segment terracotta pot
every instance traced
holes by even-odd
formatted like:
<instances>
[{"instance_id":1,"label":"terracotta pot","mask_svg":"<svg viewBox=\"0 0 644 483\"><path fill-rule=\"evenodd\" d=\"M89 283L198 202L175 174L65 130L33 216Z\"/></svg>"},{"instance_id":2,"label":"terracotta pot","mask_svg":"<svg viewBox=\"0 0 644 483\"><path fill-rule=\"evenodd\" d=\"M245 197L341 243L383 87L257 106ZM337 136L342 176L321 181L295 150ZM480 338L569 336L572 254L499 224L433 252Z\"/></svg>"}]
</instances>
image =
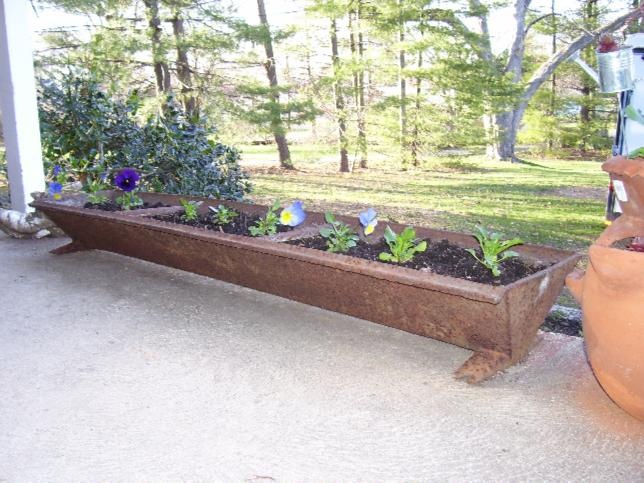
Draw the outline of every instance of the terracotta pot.
<instances>
[{"instance_id":1,"label":"terracotta pot","mask_svg":"<svg viewBox=\"0 0 644 483\"><path fill-rule=\"evenodd\" d=\"M622 209L624 215L640 218L644 218L644 159L639 158L635 159L629 159L623 156L616 156L602 164L602 169L609 173L615 189L615 193Z\"/></svg>"},{"instance_id":2,"label":"terracotta pot","mask_svg":"<svg viewBox=\"0 0 644 483\"><path fill-rule=\"evenodd\" d=\"M193 272L375 322L423 336L430 337L471 349L474 353L455 374L469 382L478 382L521 360L534 345L537 331L562 288L565 276L577 263L579 256L575 253L542 246L523 245L515 249L526 259L547 265L545 269L508 285L492 286L470 281L282 243L289 239L304 238L318 233L319 226L325 223L323 213L309 212L305 223L292 231L269 237L256 238L229 234L155 220L152 215L182 210L178 205L180 197L150 193L142 195L145 201L153 203L159 201L174 207L120 212L109 212L82 208L82 197L65 197L60 203L41 199L33 203L72 238L72 243L55 251L61 253L85 249L106 250ZM416 227L418 238L446 239L465 248L472 248L477 243L471 235ZM200 210L205 213L210 206L222 203L249 214L264 214L267 207L191 197L183 197L203 201ZM357 219L338 216L340 220L356 228ZM380 223L373 236L381 238L385 223ZM395 232L405 227L391 222Z\"/></svg>"},{"instance_id":3,"label":"terracotta pot","mask_svg":"<svg viewBox=\"0 0 644 483\"><path fill-rule=\"evenodd\" d=\"M610 397L625 410L637 418L644 421L644 253L610 247L616 241L644 234L644 220L623 215L607 229L589 249L589 265L585 275L581 271L577 271L567 277L566 284L583 308L583 328L588 357L596 378Z\"/></svg>"}]
</instances>

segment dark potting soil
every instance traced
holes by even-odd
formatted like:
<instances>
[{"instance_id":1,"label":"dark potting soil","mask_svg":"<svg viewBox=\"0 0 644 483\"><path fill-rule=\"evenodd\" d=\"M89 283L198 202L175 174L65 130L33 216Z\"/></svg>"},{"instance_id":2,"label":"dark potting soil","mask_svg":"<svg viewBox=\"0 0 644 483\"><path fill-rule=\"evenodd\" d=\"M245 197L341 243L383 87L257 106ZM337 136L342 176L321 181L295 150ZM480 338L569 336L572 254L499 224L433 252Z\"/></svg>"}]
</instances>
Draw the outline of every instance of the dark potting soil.
<instances>
[{"instance_id":1,"label":"dark potting soil","mask_svg":"<svg viewBox=\"0 0 644 483\"><path fill-rule=\"evenodd\" d=\"M212 215L200 216L197 220L189 221L183 219L184 212L180 212L167 215L161 215L155 216L152 218L162 221L182 224L214 231L219 231L224 233L248 236L252 236L249 231L249 227L253 226L261 217L256 215L249 215L242 212L228 224L221 225L215 222ZM290 231L292 227L282 225L278 225L277 230L278 233Z\"/></svg>"},{"instance_id":2,"label":"dark potting soil","mask_svg":"<svg viewBox=\"0 0 644 483\"><path fill-rule=\"evenodd\" d=\"M372 260L419 270L427 270L437 274L449 276L491 285L506 285L528 276L545 268L545 265L534 265L527 263L518 257L508 259L500 263L501 273L500 277L494 277L488 269L481 264L466 250L445 240L433 242L427 239L428 246L425 252L417 253L412 261L401 264L389 262L382 262L377 258L380 252L389 252L387 244L383 241L373 245L360 240L357 245L349 250L346 255ZM285 243L321 250L327 250L326 240L320 236L289 241ZM480 251L477 255L481 257Z\"/></svg>"},{"instance_id":3,"label":"dark potting soil","mask_svg":"<svg viewBox=\"0 0 644 483\"><path fill-rule=\"evenodd\" d=\"M84 208L101 210L113 212L118 211L124 211L121 206L112 201L107 201L102 203L92 203L88 202L84 204ZM132 207L131 210L147 209L152 208L169 207L169 205L159 202L152 204L145 202L143 205L139 206Z\"/></svg>"},{"instance_id":4,"label":"dark potting soil","mask_svg":"<svg viewBox=\"0 0 644 483\"><path fill-rule=\"evenodd\" d=\"M546 318L541 327L542 330L580 337L583 335L582 322L580 318L570 317L552 311Z\"/></svg>"},{"instance_id":5,"label":"dark potting soil","mask_svg":"<svg viewBox=\"0 0 644 483\"><path fill-rule=\"evenodd\" d=\"M446 239L432 243L428 240L428 247L425 253L417 254L413 262L401 265L409 268L422 269L429 269L435 273L493 285L504 285L528 276L546 267L542 265L531 265L524 262L519 258L508 259L501 263L502 274L499 278L493 277L489 270L482 265L461 247L451 244ZM581 319L572 316L568 317L564 314L552 312L546 318L542 326L542 330L574 336L582 336L582 328ZM388 249L385 241L373 246L359 240L358 245L349 251L347 255L373 260L377 260L378 254ZM315 237L285 242L290 244L322 250L327 250L326 241L322 236Z\"/></svg>"}]
</instances>

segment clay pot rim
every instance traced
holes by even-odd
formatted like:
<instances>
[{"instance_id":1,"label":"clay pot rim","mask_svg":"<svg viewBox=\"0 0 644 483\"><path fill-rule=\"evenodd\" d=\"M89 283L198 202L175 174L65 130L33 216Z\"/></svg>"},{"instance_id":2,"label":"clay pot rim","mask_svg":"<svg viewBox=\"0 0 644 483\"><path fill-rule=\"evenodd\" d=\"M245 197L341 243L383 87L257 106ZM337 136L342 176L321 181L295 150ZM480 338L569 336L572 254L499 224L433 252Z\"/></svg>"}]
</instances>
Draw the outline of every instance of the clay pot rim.
<instances>
[{"instance_id":1,"label":"clay pot rim","mask_svg":"<svg viewBox=\"0 0 644 483\"><path fill-rule=\"evenodd\" d=\"M629 250L613 247L609 245L601 244L597 243L593 243L589 248L589 252L593 250L601 249L603 251L609 251L606 253L612 254L615 256L626 256L639 255L640 257L644 256L644 252L640 252L633 250ZM638 260L639 263L642 260Z\"/></svg>"},{"instance_id":2,"label":"clay pot rim","mask_svg":"<svg viewBox=\"0 0 644 483\"><path fill-rule=\"evenodd\" d=\"M629 158L620 155L611 158L601 165L602 170L612 174L631 177L644 177L644 158Z\"/></svg>"}]
</instances>

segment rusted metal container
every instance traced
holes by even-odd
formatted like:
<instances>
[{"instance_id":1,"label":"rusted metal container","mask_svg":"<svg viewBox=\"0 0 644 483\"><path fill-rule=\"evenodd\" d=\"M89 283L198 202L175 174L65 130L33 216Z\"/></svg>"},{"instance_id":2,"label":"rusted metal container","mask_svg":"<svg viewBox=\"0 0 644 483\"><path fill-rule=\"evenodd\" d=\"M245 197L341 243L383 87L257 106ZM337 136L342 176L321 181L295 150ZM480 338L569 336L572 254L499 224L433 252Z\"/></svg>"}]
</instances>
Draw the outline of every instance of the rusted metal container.
<instances>
[{"instance_id":1,"label":"rusted metal container","mask_svg":"<svg viewBox=\"0 0 644 483\"><path fill-rule=\"evenodd\" d=\"M456 376L472 383L480 381L517 362L525 356L535 342L536 333L563 286L564 278L574 267L579 258L577 254L548 247L525 245L515 248L525 259L551 265L546 269L506 286L491 286L427 272L281 243L286 240L311 236L324 222L323 214L309 212L306 222L295 230L270 237L255 238L228 234L154 220L150 216L175 211L179 208L160 208L127 212L107 212L82 208L82 196L57 202L41 199L33 203L72 238L72 243L53 251L59 253L87 249L106 250L203 275L371 321L473 350L474 354L456 372ZM420 227L415 230L419 238L444 239L466 248L476 246L474 238L468 235ZM264 214L267 207L240 203L222 202L230 207L252 214ZM178 205L179 197L170 195L143 194L145 201ZM202 210L221 201L203 199ZM355 226L355 219L337 217ZM397 232L405 226L388 223ZM382 234L382 222L374 238Z\"/></svg>"}]
</instances>

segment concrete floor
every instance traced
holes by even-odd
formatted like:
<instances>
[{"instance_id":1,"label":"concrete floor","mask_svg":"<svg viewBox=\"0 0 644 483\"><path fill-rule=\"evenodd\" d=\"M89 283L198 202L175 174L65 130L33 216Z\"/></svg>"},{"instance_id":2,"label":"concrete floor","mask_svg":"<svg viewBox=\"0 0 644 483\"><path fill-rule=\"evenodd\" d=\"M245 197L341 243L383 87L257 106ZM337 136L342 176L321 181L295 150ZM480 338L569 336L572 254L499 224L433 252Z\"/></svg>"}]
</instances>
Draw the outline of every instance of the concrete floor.
<instances>
[{"instance_id":1,"label":"concrete floor","mask_svg":"<svg viewBox=\"0 0 644 483\"><path fill-rule=\"evenodd\" d=\"M54 257L47 252L67 240L19 241L0 236L0 481L39 481L296 480L563 480L644 481L644 425L621 411L600 389L585 360L581 339L547 333L525 362L476 387L453 380L451 373L470 355L469 351L367 322L187 273L107 253L92 251Z\"/></svg>"}]
</instances>

